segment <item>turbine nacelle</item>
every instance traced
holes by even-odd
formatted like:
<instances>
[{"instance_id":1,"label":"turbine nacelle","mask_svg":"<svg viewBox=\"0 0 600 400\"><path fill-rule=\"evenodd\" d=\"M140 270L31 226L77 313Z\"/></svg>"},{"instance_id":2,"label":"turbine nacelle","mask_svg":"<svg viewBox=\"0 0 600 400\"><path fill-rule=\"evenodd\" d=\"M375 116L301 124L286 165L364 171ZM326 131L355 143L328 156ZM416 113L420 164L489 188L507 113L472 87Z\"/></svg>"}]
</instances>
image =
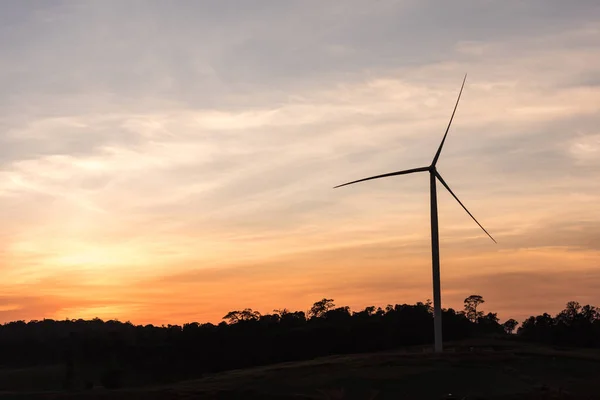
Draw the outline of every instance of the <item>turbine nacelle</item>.
<instances>
[{"instance_id":1,"label":"turbine nacelle","mask_svg":"<svg viewBox=\"0 0 600 400\"><path fill-rule=\"evenodd\" d=\"M422 167L388 173L369 177L345 183L334 187L336 188L370 180L378 179L388 177L428 171L429 173L434 175L437 180L444 186L457 201L468 214L477 224L490 238L490 239L496 243L496 241L475 218L453 192L437 170L436 166L440 156L443 146L445 142L459 103L466 80L467 75L465 74L450 120L440 144L430 165L426 167Z\"/></svg>"}]
</instances>

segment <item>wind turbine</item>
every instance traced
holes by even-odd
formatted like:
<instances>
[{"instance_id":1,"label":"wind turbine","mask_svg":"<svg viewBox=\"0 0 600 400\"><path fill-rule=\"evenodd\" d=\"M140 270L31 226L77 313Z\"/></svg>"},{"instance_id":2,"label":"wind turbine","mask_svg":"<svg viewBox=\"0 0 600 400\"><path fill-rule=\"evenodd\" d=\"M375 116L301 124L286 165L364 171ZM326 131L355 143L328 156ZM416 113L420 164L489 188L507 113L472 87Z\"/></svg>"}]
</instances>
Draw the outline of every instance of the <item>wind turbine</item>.
<instances>
[{"instance_id":1,"label":"wind turbine","mask_svg":"<svg viewBox=\"0 0 600 400\"><path fill-rule=\"evenodd\" d=\"M430 202L431 224L432 267L433 279L434 315L434 348L435 352L442 352L443 348L442 343L442 320L440 271L439 246L436 178L446 188L468 214L491 239L495 244L496 241L475 218L453 192L437 170L436 166L457 108L464 86L467 77L466 73L451 117L449 123L442 140L432 162L429 166L388 173L361 179L339 185L334 187L335 188L375 179L421 172L429 172L430 176Z\"/></svg>"}]
</instances>

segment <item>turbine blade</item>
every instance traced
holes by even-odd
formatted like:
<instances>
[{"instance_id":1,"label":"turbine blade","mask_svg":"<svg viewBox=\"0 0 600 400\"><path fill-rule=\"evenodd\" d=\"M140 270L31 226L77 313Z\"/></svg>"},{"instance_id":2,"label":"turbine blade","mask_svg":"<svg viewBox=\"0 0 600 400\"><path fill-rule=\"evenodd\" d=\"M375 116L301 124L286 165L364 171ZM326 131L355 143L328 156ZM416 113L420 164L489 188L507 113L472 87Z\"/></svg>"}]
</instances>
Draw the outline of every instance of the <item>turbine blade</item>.
<instances>
[{"instance_id":1,"label":"turbine blade","mask_svg":"<svg viewBox=\"0 0 600 400\"><path fill-rule=\"evenodd\" d=\"M450 120L442 140L433 160L432 165L433 166L435 166L438 160L440 155L448 133L459 102L464 86L466 80L467 74L465 74L461 88Z\"/></svg>"},{"instance_id":2,"label":"turbine blade","mask_svg":"<svg viewBox=\"0 0 600 400\"><path fill-rule=\"evenodd\" d=\"M407 174L418 172L428 171L430 167L420 167L422 168L418 168L400 171L384 174L370 177L342 184L334 187L334 188L338 188L344 186L369 180L377 179L381 178Z\"/></svg>"},{"instance_id":3,"label":"turbine blade","mask_svg":"<svg viewBox=\"0 0 600 400\"><path fill-rule=\"evenodd\" d=\"M440 174L436 171L436 176L438 179L442 184L458 202L469 215L479 226L491 239L494 243L498 243L496 241L487 231L475 218L464 205L453 192L448 185L443 179Z\"/></svg>"}]
</instances>

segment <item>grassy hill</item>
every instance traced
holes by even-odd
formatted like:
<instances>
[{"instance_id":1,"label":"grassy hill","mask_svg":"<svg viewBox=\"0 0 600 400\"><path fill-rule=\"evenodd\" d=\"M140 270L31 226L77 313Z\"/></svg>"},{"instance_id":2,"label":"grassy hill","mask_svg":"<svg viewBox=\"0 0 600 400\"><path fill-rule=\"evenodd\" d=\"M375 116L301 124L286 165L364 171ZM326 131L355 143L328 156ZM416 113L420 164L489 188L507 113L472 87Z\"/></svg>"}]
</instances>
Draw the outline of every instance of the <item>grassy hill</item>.
<instances>
[{"instance_id":1,"label":"grassy hill","mask_svg":"<svg viewBox=\"0 0 600 400\"><path fill-rule=\"evenodd\" d=\"M18 385L12 390L0 392L0 399L190 399L198 398L217 399L361 399L368 400L400 399L487 398L491 399L548 398L583 399L600 398L600 353L596 350L561 350L501 340L448 344L446 354L434 355L429 348L416 347L390 352L328 357L303 362L287 363L226 372L164 386L149 386L141 388L111 391L102 388L69 393L20 391ZM29 376L39 382L48 382L58 371L50 369L28 370ZM13 370L0 371L0 384L7 388L6 381L11 376L15 384L27 382L26 378Z\"/></svg>"}]
</instances>

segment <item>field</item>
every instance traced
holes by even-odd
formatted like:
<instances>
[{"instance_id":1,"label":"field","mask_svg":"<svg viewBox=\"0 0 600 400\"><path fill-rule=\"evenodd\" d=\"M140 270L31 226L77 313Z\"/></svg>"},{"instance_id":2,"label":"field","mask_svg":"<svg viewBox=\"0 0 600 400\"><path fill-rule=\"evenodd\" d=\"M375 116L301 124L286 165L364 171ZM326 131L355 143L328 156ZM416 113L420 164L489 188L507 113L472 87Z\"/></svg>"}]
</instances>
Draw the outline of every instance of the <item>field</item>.
<instances>
[{"instance_id":1,"label":"field","mask_svg":"<svg viewBox=\"0 0 600 400\"><path fill-rule=\"evenodd\" d=\"M0 387L7 390L0 391L0 399L195 399L369 399L373 400L396 399L441 399L445 398L528 399L554 398L577 399L600 399L600 353L596 350L560 350L503 341L453 344L444 355L436 355L423 348L413 348L392 352L328 357L309 361L289 363L225 372L166 386L151 386L111 391L101 388L77 392L41 391L61 376L61 367L50 367L25 370L0 370ZM37 388L36 392L26 390L27 383Z\"/></svg>"}]
</instances>

